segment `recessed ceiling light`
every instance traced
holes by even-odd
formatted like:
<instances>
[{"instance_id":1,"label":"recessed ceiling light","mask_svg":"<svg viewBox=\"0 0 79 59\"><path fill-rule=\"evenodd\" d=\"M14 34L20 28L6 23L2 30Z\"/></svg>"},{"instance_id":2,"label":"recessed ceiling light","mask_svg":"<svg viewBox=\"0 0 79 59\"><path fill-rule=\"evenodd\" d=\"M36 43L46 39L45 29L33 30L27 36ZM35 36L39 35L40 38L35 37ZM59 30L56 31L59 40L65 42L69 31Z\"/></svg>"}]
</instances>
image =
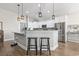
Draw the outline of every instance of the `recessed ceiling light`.
<instances>
[{"instance_id":1,"label":"recessed ceiling light","mask_svg":"<svg viewBox=\"0 0 79 59\"><path fill-rule=\"evenodd\" d=\"M47 12L50 13L49 9Z\"/></svg>"},{"instance_id":2,"label":"recessed ceiling light","mask_svg":"<svg viewBox=\"0 0 79 59\"><path fill-rule=\"evenodd\" d=\"M38 7L40 7L40 3L39 2Z\"/></svg>"},{"instance_id":3,"label":"recessed ceiling light","mask_svg":"<svg viewBox=\"0 0 79 59\"><path fill-rule=\"evenodd\" d=\"M26 11L27 15L29 12L30 11Z\"/></svg>"}]
</instances>

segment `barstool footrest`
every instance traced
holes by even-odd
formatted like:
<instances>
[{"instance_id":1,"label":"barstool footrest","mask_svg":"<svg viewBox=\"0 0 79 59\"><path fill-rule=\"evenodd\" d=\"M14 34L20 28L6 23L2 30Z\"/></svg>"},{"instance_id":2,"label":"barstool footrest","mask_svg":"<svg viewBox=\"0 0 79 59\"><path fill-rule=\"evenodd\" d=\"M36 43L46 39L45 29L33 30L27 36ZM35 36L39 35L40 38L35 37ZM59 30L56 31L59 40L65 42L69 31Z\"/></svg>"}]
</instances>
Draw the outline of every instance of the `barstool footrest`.
<instances>
[{"instance_id":1,"label":"barstool footrest","mask_svg":"<svg viewBox=\"0 0 79 59\"><path fill-rule=\"evenodd\" d=\"M36 46L34 45L29 45L32 46Z\"/></svg>"},{"instance_id":2,"label":"barstool footrest","mask_svg":"<svg viewBox=\"0 0 79 59\"><path fill-rule=\"evenodd\" d=\"M30 51L32 49L35 49L35 47L30 47Z\"/></svg>"},{"instance_id":3,"label":"barstool footrest","mask_svg":"<svg viewBox=\"0 0 79 59\"><path fill-rule=\"evenodd\" d=\"M48 49L45 47L41 48L44 49Z\"/></svg>"},{"instance_id":4,"label":"barstool footrest","mask_svg":"<svg viewBox=\"0 0 79 59\"><path fill-rule=\"evenodd\" d=\"M41 45L44 46L49 46L47 45Z\"/></svg>"}]
</instances>

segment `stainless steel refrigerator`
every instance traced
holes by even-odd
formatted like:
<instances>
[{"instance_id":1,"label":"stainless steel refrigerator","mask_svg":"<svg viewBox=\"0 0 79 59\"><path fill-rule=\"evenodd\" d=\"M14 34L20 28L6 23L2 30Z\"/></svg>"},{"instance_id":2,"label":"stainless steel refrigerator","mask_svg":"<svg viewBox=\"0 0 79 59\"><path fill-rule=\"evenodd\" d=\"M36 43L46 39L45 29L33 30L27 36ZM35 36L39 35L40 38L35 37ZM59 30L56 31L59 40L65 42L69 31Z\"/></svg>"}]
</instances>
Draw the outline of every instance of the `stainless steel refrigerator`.
<instances>
[{"instance_id":1,"label":"stainless steel refrigerator","mask_svg":"<svg viewBox=\"0 0 79 59\"><path fill-rule=\"evenodd\" d=\"M65 42L65 22L61 22L59 23L55 23L55 28L57 28L59 32L58 33L58 41L61 42Z\"/></svg>"}]
</instances>

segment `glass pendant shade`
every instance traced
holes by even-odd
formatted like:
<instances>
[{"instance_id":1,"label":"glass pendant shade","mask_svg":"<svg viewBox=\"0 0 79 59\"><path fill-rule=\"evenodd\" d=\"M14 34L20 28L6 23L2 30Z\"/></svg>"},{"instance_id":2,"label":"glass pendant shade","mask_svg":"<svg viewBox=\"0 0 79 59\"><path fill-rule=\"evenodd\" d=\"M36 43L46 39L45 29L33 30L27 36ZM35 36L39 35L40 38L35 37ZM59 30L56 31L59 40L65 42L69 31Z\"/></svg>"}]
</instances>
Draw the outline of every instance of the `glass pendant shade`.
<instances>
[{"instance_id":1,"label":"glass pendant shade","mask_svg":"<svg viewBox=\"0 0 79 59\"><path fill-rule=\"evenodd\" d=\"M40 4L38 5L39 7L38 17L42 17L41 6Z\"/></svg>"},{"instance_id":2,"label":"glass pendant shade","mask_svg":"<svg viewBox=\"0 0 79 59\"><path fill-rule=\"evenodd\" d=\"M22 12L21 10L22 14L20 15L19 16L20 12L20 4L16 5L18 6L18 14L17 21L24 20L23 9L23 2L21 6Z\"/></svg>"},{"instance_id":3,"label":"glass pendant shade","mask_svg":"<svg viewBox=\"0 0 79 59\"><path fill-rule=\"evenodd\" d=\"M22 4L22 12L21 19L24 20L23 9L23 2Z\"/></svg>"},{"instance_id":4,"label":"glass pendant shade","mask_svg":"<svg viewBox=\"0 0 79 59\"><path fill-rule=\"evenodd\" d=\"M39 12L39 15L37 16L42 17L42 12Z\"/></svg>"},{"instance_id":5,"label":"glass pendant shade","mask_svg":"<svg viewBox=\"0 0 79 59\"><path fill-rule=\"evenodd\" d=\"M21 19L24 20L24 16L22 15L21 14Z\"/></svg>"},{"instance_id":6,"label":"glass pendant shade","mask_svg":"<svg viewBox=\"0 0 79 59\"><path fill-rule=\"evenodd\" d=\"M53 2L53 11L52 20L55 20L54 9L54 0Z\"/></svg>"},{"instance_id":7,"label":"glass pendant shade","mask_svg":"<svg viewBox=\"0 0 79 59\"><path fill-rule=\"evenodd\" d=\"M55 15L52 15L52 19L54 20L55 19Z\"/></svg>"},{"instance_id":8,"label":"glass pendant shade","mask_svg":"<svg viewBox=\"0 0 79 59\"><path fill-rule=\"evenodd\" d=\"M21 17L19 16L19 12L20 4L16 5L18 6L18 12L17 21L20 21Z\"/></svg>"},{"instance_id":9,"label":"glass pendant shade","mask_svg":"<svg viewBox=\"0 0 79 59\"><path fill-rule=\"evenodd\" d=\"M21 19L19 15L17 18L17 21L21 21L19 20Z\"/></svg>"}]
</instances>

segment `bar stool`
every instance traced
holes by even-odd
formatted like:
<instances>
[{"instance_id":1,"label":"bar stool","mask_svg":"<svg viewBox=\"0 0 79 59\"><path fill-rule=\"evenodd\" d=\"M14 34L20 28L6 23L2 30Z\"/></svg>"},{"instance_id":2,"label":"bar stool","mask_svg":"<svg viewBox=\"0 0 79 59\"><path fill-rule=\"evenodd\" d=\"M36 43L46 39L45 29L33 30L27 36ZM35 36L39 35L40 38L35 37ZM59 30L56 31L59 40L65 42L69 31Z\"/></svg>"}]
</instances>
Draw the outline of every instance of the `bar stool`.
<instances>
[{"instance_id":1,"label":"bar stool","mask_svg":"<svg viewBox=\"0 0 79 59\"><path fill-rule=\"evenodd\" d=\"M40 56L42 53L42 49L47 49L48 52L49 50L49 55L51 55L50 46L50 41L49 43L50 38L48 37L41 37L40 40ZM45 44L43 44L43 40L46 40L48 42ZM45 47L47 48L42 48Z\"/></svg>"},{"instance_id":2,"label":"bar stool","mask_svg":"<svg viewBox=\"0 0 79 59\"><path fill-rule=\"evenodd\" d=\"M27 50L27 54L28 56L28 52L31 50L29 49L35 49L36 51L36 56L37 54L37 37L28 37L28 43ZM31 42L32 38L35 42L35 45L32 45ZM31 48L31 47L35 47L36 48Z\"/></svg>"}]
</instances>

